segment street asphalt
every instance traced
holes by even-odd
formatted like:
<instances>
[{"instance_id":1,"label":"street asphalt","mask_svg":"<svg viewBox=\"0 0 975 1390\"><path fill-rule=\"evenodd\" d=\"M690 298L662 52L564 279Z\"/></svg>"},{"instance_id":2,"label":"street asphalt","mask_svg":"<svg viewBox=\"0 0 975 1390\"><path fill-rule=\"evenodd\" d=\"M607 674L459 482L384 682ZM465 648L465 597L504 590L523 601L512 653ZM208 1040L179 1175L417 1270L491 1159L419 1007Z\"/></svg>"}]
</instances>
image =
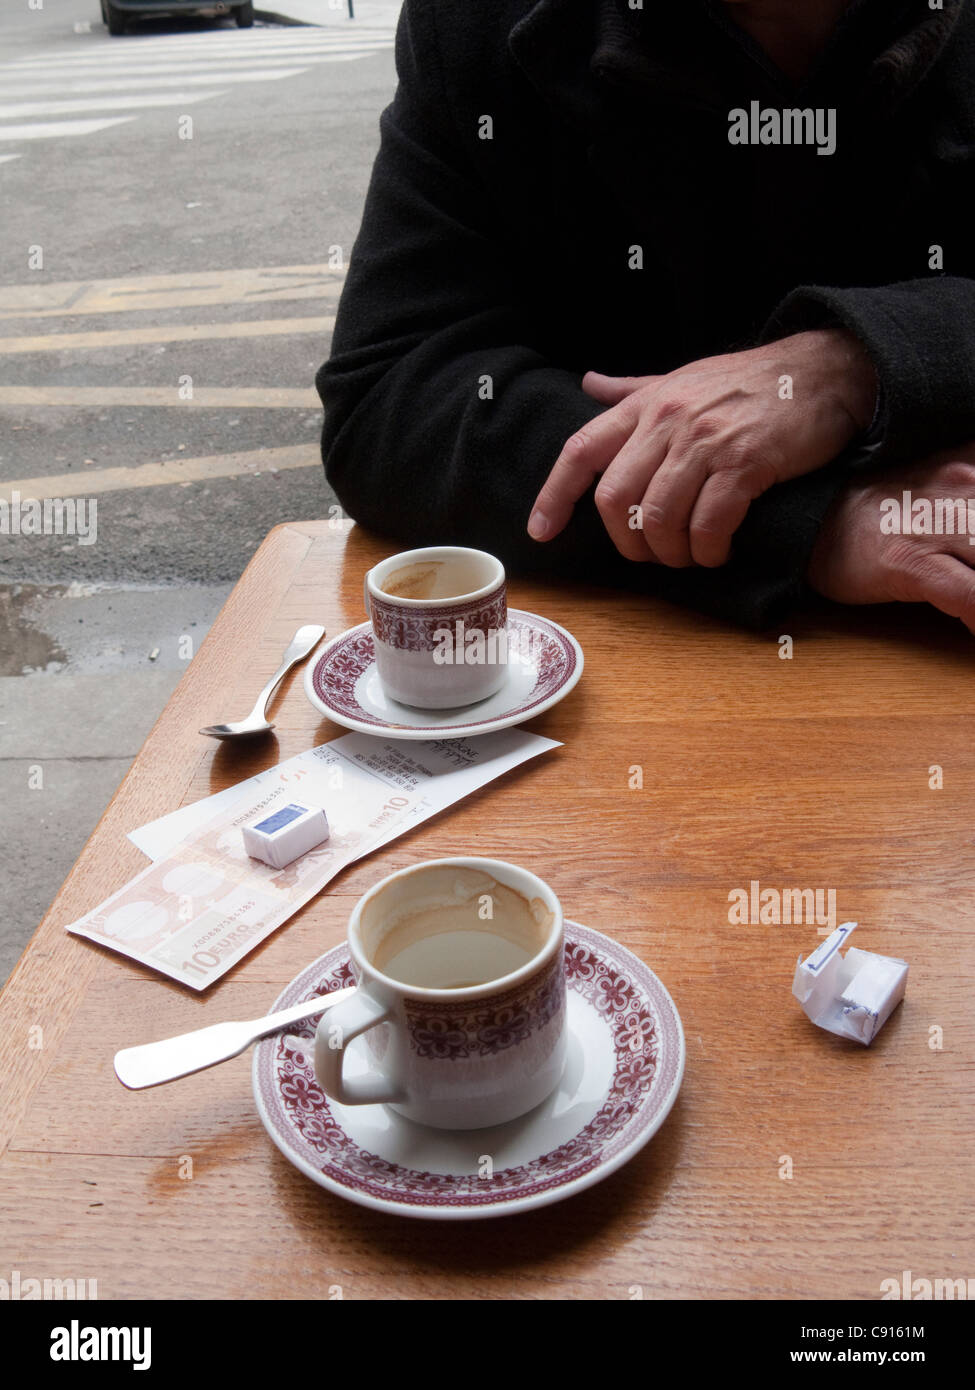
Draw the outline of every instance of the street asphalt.
<instances>
[{"instance_id":1,"label":"street asphalt","mask_svg":"<svg viewBox=\"0 0 975 1390\"><path fill-rule=\"evenodd\" d=\"M395 87L392 40L399 0L356 0L354 21L326 0L282 0L261 13L278 17L242 31L229 19L152 19L113 39L100 21L98 0L44 0L41 9L6 6L0 12L0 181L4 212L0 271L0 499L48 495L97 498L97 532L91 544L74 535L0 535L0 833L4 846L0 879L6 910L0 922L0 982L11 969L230 590L269 528L286 520L327 515L333 500L317 457L321 418L312 379L327 353L341 273L355 236L378 135L378 116Z\"/></svg>"}]
</instances>

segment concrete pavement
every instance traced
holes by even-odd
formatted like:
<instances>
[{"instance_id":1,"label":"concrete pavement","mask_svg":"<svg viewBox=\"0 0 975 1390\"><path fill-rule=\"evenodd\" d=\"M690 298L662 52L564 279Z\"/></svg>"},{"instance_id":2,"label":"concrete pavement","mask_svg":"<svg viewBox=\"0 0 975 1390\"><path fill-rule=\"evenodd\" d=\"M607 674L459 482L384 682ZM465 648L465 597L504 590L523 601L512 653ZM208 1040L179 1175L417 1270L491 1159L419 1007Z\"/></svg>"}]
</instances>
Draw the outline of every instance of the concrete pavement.
<instances>
[{"instance_id":1,"label":"concrete pavement","mask_svg":"<svg viewBox=\"0 0 975 1390\"><path fill-rule=\"evenodd\" d=\"M315 370L328 354L332 321L378 141L378 117L396 85L391 45L398 4L361 0L355 20L321 5L316 26L263 23L241 31L229 20L149 20L112 39L98 18L98 0L45 0L42 8L0 7L0 186L6 231L0 250L0 501L10 495L98 498L97 541L87 545L66 534L0 535L0 889L0 983L14 964L244 566L269 529L281 521L326 515L335 498L324 481L318 449L322 413L312 390ZM242 712L218 709L214 720Z\"/></svg>"},{"instance_id":2,"label":"concrete pavement","mask_svg":"<svg viewBox=\"0 0 975 1390\"><path fill-rule=\"evenodd\" d=\"M0 842L6 847L0 863L0 895L6 907L0 934L0 983L6 978L132 761L221 606L230 585L161 589L76 584L69 586L15 585L0 591L4 666L0 681L0 763L4 789L0 801ZM27 661L23 672L13 671L14 659Z\"/></svg>"}]
</instances>

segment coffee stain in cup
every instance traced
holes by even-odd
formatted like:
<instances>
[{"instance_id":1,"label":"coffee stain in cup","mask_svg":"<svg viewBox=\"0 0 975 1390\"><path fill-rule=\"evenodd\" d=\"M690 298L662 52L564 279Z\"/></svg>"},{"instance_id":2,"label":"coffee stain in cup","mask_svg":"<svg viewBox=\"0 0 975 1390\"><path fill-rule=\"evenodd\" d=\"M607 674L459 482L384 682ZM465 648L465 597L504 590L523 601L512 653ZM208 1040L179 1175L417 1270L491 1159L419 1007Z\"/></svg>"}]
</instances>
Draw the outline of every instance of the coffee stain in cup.
<instances>
[{"instance_id":1,"label":"coffee stain in cup","mask_svg":"<svg viewBox=\"0 0 975 1390\"><path fill-rule=\"evenodd\" d=\"M443 566L443 561L435 561L412 564L394 571L378 586L382 592L392 597L419 599L429 599L436 596L437 585Z\"/></svg>"},{"instance_id":2,"label":"coffee stain in cup","mask_svg":"<svg viewBox=\"0 0 975 1390\"><path fill-rule=\"evenodd\" d=\"M540 954L551 932L555 916L540 898L531 898L481 871L467 868L427 875L425 881L409 885L415 891L407 902L384 902L382 893L372 902L363 934L367 952L373 966L401 982L431 988L461 988L483 984L519 969ZM477 976L464 975L465 935L479 960ZM490 915L484 918L484 904L490 904ZM432 976L423 973L432 966Z\"/></svg>"}]
</instances>

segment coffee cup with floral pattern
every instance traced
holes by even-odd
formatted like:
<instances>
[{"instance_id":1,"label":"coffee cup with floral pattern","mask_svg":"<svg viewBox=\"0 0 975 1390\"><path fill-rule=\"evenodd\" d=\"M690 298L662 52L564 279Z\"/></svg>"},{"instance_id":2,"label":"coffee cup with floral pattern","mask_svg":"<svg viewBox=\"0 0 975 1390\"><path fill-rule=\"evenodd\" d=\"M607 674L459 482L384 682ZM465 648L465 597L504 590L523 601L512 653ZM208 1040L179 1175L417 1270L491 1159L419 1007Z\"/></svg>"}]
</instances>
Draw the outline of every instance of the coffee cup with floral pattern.
<instances>
[{"instance_id":1,"label":"coffee cup with floral pattern","mask_svg":"<svg viewBox=\"0 0 975 1390\"><path fill-rule=\"evenodd\" d=\"M315 1072L325 1094L343 1106L386 1103L408 1119L440 1128L472 1129L503 1123L523 1115L547 1098L561 1080L566 1054L566 999L562 908L553 890L529 870L499 860L463 857L428 861L390 875L367 892L351 914L348 937L357 993L323 1013L315 1036ZM349 1043L363 1038L347 1056Z\"/></svg>"},{"instance_id":2,"label":"coffee cup with floral pattern","mask_svg":"<svg viewBox=\"0 0 975 1390\"><path fill-rule=\"evenodd\" d=\"M507 630L506 577L502 562L485 551L444 545L402 552L378 563L365 575L364 600L372 623L377 670L385 693L394 701L419 708L442 709L461 707L484 700L500 690L507 678Z\"/></svg>"}]
</instances>

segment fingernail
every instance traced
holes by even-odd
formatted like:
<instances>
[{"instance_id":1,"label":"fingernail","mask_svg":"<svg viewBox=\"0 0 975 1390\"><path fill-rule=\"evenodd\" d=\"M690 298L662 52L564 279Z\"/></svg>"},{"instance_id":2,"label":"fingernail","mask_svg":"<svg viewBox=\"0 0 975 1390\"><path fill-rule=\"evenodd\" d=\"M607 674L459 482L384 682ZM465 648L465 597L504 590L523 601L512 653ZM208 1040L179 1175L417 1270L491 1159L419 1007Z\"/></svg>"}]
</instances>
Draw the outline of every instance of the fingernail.
<instances>
[{"instance_id":1,"label":"fingernail","mask_svg":"<svg viewBox=\"0 0 975 1390\"><path fill-rule=\"evenodd\" d=\"M531 537L536 540L542 540L548 532L550 528L550 524L548 519L540 510L535 509L530 516L528 524L528 532Z\"/></svg>"}]
</instances>

